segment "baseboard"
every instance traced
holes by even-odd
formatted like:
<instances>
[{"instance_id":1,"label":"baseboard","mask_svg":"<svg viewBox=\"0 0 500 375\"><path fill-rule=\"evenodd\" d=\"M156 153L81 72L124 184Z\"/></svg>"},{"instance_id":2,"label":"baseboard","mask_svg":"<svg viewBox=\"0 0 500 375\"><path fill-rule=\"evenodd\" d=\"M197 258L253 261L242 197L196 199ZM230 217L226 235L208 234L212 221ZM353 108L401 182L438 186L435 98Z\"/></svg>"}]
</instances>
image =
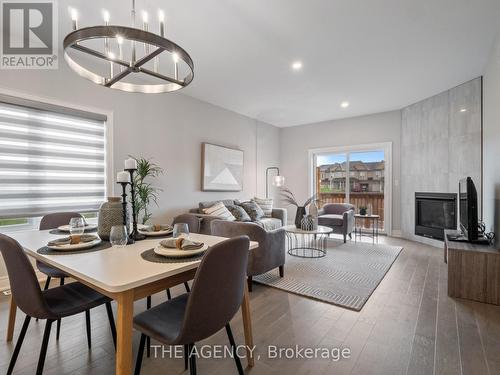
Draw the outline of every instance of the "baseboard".
<instances>
[{"instance_id":1,"label":"baseboard","mask_svg":"<svg viewBox=\"0 0 500 375\"><path fill-rule=\"evenodd\" d=\"M392 230L390 237L395 237L400 238L404 237L402 235L402 232L399 230Z\"/></svg>"},{"instance_id":2,"label":"baseboard","mask_svg":"<svg viewBox=\"0 0 500 375\"><path fill-rule=\"evenodd\" d=\"M11 289L10 288L10 284L9 281L8 276L3 276L1 277L0 278L0 292ZM44 282L47 276L42 273L38 271L36 271L36 276L39 282Z\"/></svg>"}]
</instances>

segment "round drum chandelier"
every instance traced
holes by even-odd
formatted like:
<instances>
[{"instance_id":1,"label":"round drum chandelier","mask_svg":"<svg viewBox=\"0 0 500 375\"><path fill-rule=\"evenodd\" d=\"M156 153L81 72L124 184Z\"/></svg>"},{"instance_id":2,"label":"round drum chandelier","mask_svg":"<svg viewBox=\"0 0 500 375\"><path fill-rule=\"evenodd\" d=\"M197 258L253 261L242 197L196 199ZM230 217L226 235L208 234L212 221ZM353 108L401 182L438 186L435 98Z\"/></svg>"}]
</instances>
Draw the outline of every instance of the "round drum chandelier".
<instances>
[{"instance_id":1,"label":"round drum chandelier","mask_svg":"<svg viewBox=\"0 0 500 375\"><path fill-rule=\"evenodd\" d=\"M159 34L149 31L149 21L147 12L143 12L143 25L142 29L136 27L136 21L135 0L132 0L131 26L110 25L110 14L104 9L103 14L104 25L78 28L78 13L76 9L71 9L72 31L64 39L63 43L64 51L64 57L71 69L79 75L97 84L110 88L129 92L150 93L159 93L176 91L190 84L194 76L194 64L188 53L177 44L165 38L165 17L163 11L158 11Z\"/></svg>"}]
</instances>

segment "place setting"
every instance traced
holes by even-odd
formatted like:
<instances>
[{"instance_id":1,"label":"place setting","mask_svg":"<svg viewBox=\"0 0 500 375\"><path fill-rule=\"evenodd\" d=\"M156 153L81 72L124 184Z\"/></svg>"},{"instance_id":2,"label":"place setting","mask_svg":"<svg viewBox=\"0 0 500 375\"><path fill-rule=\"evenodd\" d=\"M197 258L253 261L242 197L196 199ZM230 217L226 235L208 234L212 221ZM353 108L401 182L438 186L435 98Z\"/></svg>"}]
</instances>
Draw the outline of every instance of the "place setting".
<instances>
[{"instance_id":1,"label":"place setting","mask_svg":"<svg viewBox=\"0 0 500 375\"><path fill-rule=\"evenodd\" d=\"M67 234L66 236L55 239L48 242L47 245L37 250L38 253L46 255L72 254L102 250L113 246L109 241L102 241L100 237L95 234L87 233L85 231L89 226L82 217L76 217L71 219L69 224L61 226L58 228L64 228L63 233Z\"/></svg>"},{"instance_id":2,"label":"place setting","mask_svg":"<svg viewBox=\"0 0 500 375\"><path fill-rule=\"evenodd\" d=\"M71 220L70 223L65 225L63 225L49 231L50 234L61 235L65 235L70 234L72 225ZM83 220L83 229L84 233L92 233L97 232L98 225L94 224L90 224L86 222L84 218L78 217L71 219Z\"/></svg>"},{"instance_id":3,"label":"place setting","mask_svg":"<svg viewBox=\"0 0 500 375\"><path fill-rule=\"evenodd\" d=\"M171 233L172 238L167 238L160 241L156 247L145 251L140 255L144 260L157 263L178 263L195 261L203 257L204 254L209 247L208 245L202 242L195 241L189 237L189 229L187 224L182 223L178 223L173 226Z\"/></svg>"}]
</instances>

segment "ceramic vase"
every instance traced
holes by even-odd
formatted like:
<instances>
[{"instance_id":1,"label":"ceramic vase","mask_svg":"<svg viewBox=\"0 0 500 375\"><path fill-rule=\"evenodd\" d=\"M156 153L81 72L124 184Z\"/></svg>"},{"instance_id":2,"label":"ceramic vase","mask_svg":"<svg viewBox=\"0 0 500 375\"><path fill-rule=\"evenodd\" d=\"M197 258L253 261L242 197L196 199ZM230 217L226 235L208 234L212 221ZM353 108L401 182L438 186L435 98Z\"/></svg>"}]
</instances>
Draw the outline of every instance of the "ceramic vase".
<instances>
[{"instance_id":1,"label":"ceramic vase","mask_svg":"<svg viewBox=\"0 0 500 375\"><path fill-rule=\"evenodd\" d=\"M296 228L300 229L301 227L301 223L302 219L306 213L306 208L302 206L298 206L297 209L295 219L295 224Z\"/></svg>"},{"instance_id":2,"label":"ceramic vase","mask_svg":"<svg viewBox=\"0 0 500 375\"><path fill-rule=\"evenodd\" d=\"M110 236L111 228L116 225L123 225L123 210L121 201L121 197L108 197L108 201L103 203L100 208L98 215L98 233L99 237L103 240L108 241ZM129 226L129 216L127 211L127 229Z\"/></svg>"}]
</instances>

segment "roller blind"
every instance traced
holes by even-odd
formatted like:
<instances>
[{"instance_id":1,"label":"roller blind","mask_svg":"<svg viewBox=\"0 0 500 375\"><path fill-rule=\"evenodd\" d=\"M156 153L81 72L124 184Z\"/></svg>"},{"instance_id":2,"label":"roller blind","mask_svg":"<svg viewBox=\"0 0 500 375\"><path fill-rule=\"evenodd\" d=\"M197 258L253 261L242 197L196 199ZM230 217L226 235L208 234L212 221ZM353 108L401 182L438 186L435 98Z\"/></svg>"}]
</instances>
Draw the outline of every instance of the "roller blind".
<instances>
[{"instance_id":1,"label":"roller blind","mask_svg":"<svg viewBox=\"0 0 500 375\"><path fill-rule=\"evenodd\" d=\"M105 160L106 146L105 117L56 107L14 98L9 100L0 96L0 218L25 217L34 217L60 211L69 211L86 212L96 210L104 200L106 191L106 165Z\"/></svg>"}]
</instances>

